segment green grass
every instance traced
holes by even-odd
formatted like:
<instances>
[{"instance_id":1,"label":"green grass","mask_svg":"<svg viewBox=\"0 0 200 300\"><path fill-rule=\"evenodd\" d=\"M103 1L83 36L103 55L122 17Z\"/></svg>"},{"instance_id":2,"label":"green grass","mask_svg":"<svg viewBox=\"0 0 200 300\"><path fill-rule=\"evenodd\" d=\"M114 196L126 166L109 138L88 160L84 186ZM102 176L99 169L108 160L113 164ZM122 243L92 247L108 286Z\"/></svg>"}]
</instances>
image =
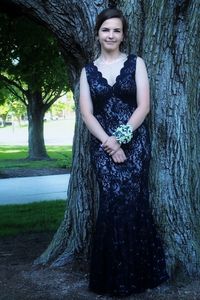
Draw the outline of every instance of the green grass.
<instances>
[{"instance_id":1,"label":"green grass","mask_svg":"<svg viewBox=\"0 0 200 300\"><path fill-rule=\"evenodd\" d=\"M6 205L0 205L0 237L7 236L13 236L22 233L44 232L51 231L56 231L61 222L63 218L66 205L66 201L62 200L57 200L53 201L48 201L38 202L28 204Z\"/></svg>"},{"instance_id":2,"label":"green grass","mask_svg":"<svg viewBox=\"0 0 200 300\"><path fill-rule=\"evenodd\" d=\"M0 146L0 171L1 169L16 168L58 168L56 167L63 168L69 168L71 167L72 155L72 146L46 146L47 152L49 156L52 160L38 161L30 161L25 159L28 155L28 147L26 146L12 146L8 145L8 146L4 145L6 146Z\"/></svg>"}]
</instances>

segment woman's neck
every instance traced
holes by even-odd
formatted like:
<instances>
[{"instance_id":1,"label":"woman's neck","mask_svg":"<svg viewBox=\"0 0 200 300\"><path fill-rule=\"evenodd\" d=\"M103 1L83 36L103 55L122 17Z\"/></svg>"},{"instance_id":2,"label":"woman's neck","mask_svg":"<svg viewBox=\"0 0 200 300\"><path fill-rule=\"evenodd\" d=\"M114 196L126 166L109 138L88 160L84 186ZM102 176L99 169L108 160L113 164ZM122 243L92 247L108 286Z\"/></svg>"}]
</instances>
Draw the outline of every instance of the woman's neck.
<instances>
[{"instance_id":1,"label":"woman's neck","mask_svg":"<svg viewBox=\"0 0 200 300\"><path fill-rule=\"evenodd\" d=\"M119 52L121 51L114 52L110 52L110 53L102 51L98 59L99 61L100 62L106 64L110 64L118 61L125 58L126 54Z\"/></svg>"}]
</instances>

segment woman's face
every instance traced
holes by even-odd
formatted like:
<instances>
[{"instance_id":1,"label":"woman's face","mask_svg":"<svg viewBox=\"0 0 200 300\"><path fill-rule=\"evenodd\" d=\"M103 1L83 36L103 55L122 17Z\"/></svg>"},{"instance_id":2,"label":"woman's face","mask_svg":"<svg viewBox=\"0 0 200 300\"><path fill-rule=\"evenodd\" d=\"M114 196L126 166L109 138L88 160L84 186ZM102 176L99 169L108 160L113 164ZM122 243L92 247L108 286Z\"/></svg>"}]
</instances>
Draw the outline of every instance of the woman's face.
<instances>
[{"instance_id":1,"label":"woman's face","mask_svg":"<svg viewBox=\"0 0 200 300\"><path fill-rule=\"evenodd\" d=\"M98 38L101 45L101 48L108 51L112 51L118 49L123 39L123 25L121 19L117 18L112 18L103 22L99 30L98 34Z\"/></svg>"}]
</instances>

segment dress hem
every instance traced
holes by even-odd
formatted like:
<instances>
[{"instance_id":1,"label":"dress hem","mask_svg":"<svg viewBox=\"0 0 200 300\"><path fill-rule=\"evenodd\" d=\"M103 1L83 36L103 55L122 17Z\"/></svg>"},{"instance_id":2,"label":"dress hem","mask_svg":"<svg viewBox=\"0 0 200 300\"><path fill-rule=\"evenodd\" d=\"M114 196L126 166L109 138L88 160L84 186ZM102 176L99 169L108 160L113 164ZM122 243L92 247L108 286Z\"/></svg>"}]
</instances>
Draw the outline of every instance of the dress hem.
<instances>
[{"instance_id":1,"label":"dress hem","mask_svg":"<svg viewBox=\"0 0 200 300\"><path fill-rule=\"evenodd\" d=\"M135 288L126 293L115 292L107 290L97 289L99 288L92 288L89 284L88 289L89 291L95 293L99 295L115 297L127 297L136 294L143 293L150 289L153 289L159 286L169 280L169 276L167 275L155 283L150 284L147 286L143 288Z\"/></svg>"}]
</instances>

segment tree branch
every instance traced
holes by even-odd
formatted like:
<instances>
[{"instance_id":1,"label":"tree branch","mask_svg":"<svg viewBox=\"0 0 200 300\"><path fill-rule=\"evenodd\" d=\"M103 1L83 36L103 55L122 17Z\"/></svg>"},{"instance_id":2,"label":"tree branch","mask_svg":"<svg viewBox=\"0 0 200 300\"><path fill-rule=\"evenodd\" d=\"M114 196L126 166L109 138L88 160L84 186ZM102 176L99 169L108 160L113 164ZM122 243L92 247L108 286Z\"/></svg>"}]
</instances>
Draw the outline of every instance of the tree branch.
<instances>
[{"instance_id":1,"label":"tree branch","mask_svg":"<svg viewBox=\"0 0 200 300\"><path fill-rule=\"evenodd\" d=\"M1 74L0 75L0 80L1 80L10 85L14 86L18 89L24 94L26 95L26 92L19 84L12 80L7 78L7 77Z\"/></svg>"},{"instance_id":2,"label":"tree branch","mask_svg":"<svg viewBox=\"0 0 200 300\"><path fill-rule=\"evenodd\" d=\"M50 94L48 91L48 95L46 92L46 94L43 98L44 100L44 104L47 104L52 97L53 95L53 90Z\"/></svg>"},{"instance_id":3,"label":"tree branch","mask_svg":"<svg viewBox=\"0 0 200 300\"><path fill-rule=\"evenodd\" d=\"M17 98L19 98L20 101L26 106L27 106L27 104L25 100L24 94L22 92L22 98L12 87L12 86L6 83L5 84L7 89Z\"/></svg>"},{"instance_id":4,"label":"tree branch","mask_svg":"<svg viewBox=\"0 0 200 300\"><path fill-rule=\"evenodd\" d=\"M53 100L55 98L60 98L61 96L61 94L62 90L60 89L58 89L57 93L56 91L52 91L49 96L46 94L46 98L47 96L46 100L44 96L43 99L45 100L44 103L45 104L51 103L49 102L51 101L50 98L51 100L53 96ZM64 92L63 96L65 94ZM55 102L54 100L53 103Z\"/></svg>"},{"instance_id":5,"label":"tree branch","mask_svg":"<svg viewBox=\"0 0 200 300\"><path fill-rule=\"evenodd\" d=\"M26 100L27 100L27 96L26 98L25 94L22 94L22 99L21 100L26 107L28 106L28 104Z\"/></svg>"},{"instance_id":6,"label":"tree branch","mask_svg":"<svg viewBox=\"0 0 200 300\"><path fill-rule=\"evenodd\" d=\"M65 93L63 94L57 93L57 95L56 95L51 99L52 100L47 103L45 103L45 106L49 108L50 106L51 108L51 106L56 100L64 95L65 95Z\"/></svg>"},{"instance_id":7,"label":"tree branch","mask_svg":"<svg viewBox=\"0 0 200 300\"><path fill-rule=\"evenodd\" d=\"M86 61L93 57L94 49L94 40L90 37L94 36L93 30L96 16L102 8L102 5L98 5L98 1L82 0L84 1L74 0L59 0L59 6L54 3L56 2L49 0L44 1L24 0L10 0L10 4L16 5L30 16L36 18L41 24L41 22L54 33L60 42L61 46L64 50L68 64L79 71ZM71 17L76 15L76 18ZM106 2L103 6L106 6ZM81 29L84 28L84 31Z\"/></svg>"}]
</instances>

